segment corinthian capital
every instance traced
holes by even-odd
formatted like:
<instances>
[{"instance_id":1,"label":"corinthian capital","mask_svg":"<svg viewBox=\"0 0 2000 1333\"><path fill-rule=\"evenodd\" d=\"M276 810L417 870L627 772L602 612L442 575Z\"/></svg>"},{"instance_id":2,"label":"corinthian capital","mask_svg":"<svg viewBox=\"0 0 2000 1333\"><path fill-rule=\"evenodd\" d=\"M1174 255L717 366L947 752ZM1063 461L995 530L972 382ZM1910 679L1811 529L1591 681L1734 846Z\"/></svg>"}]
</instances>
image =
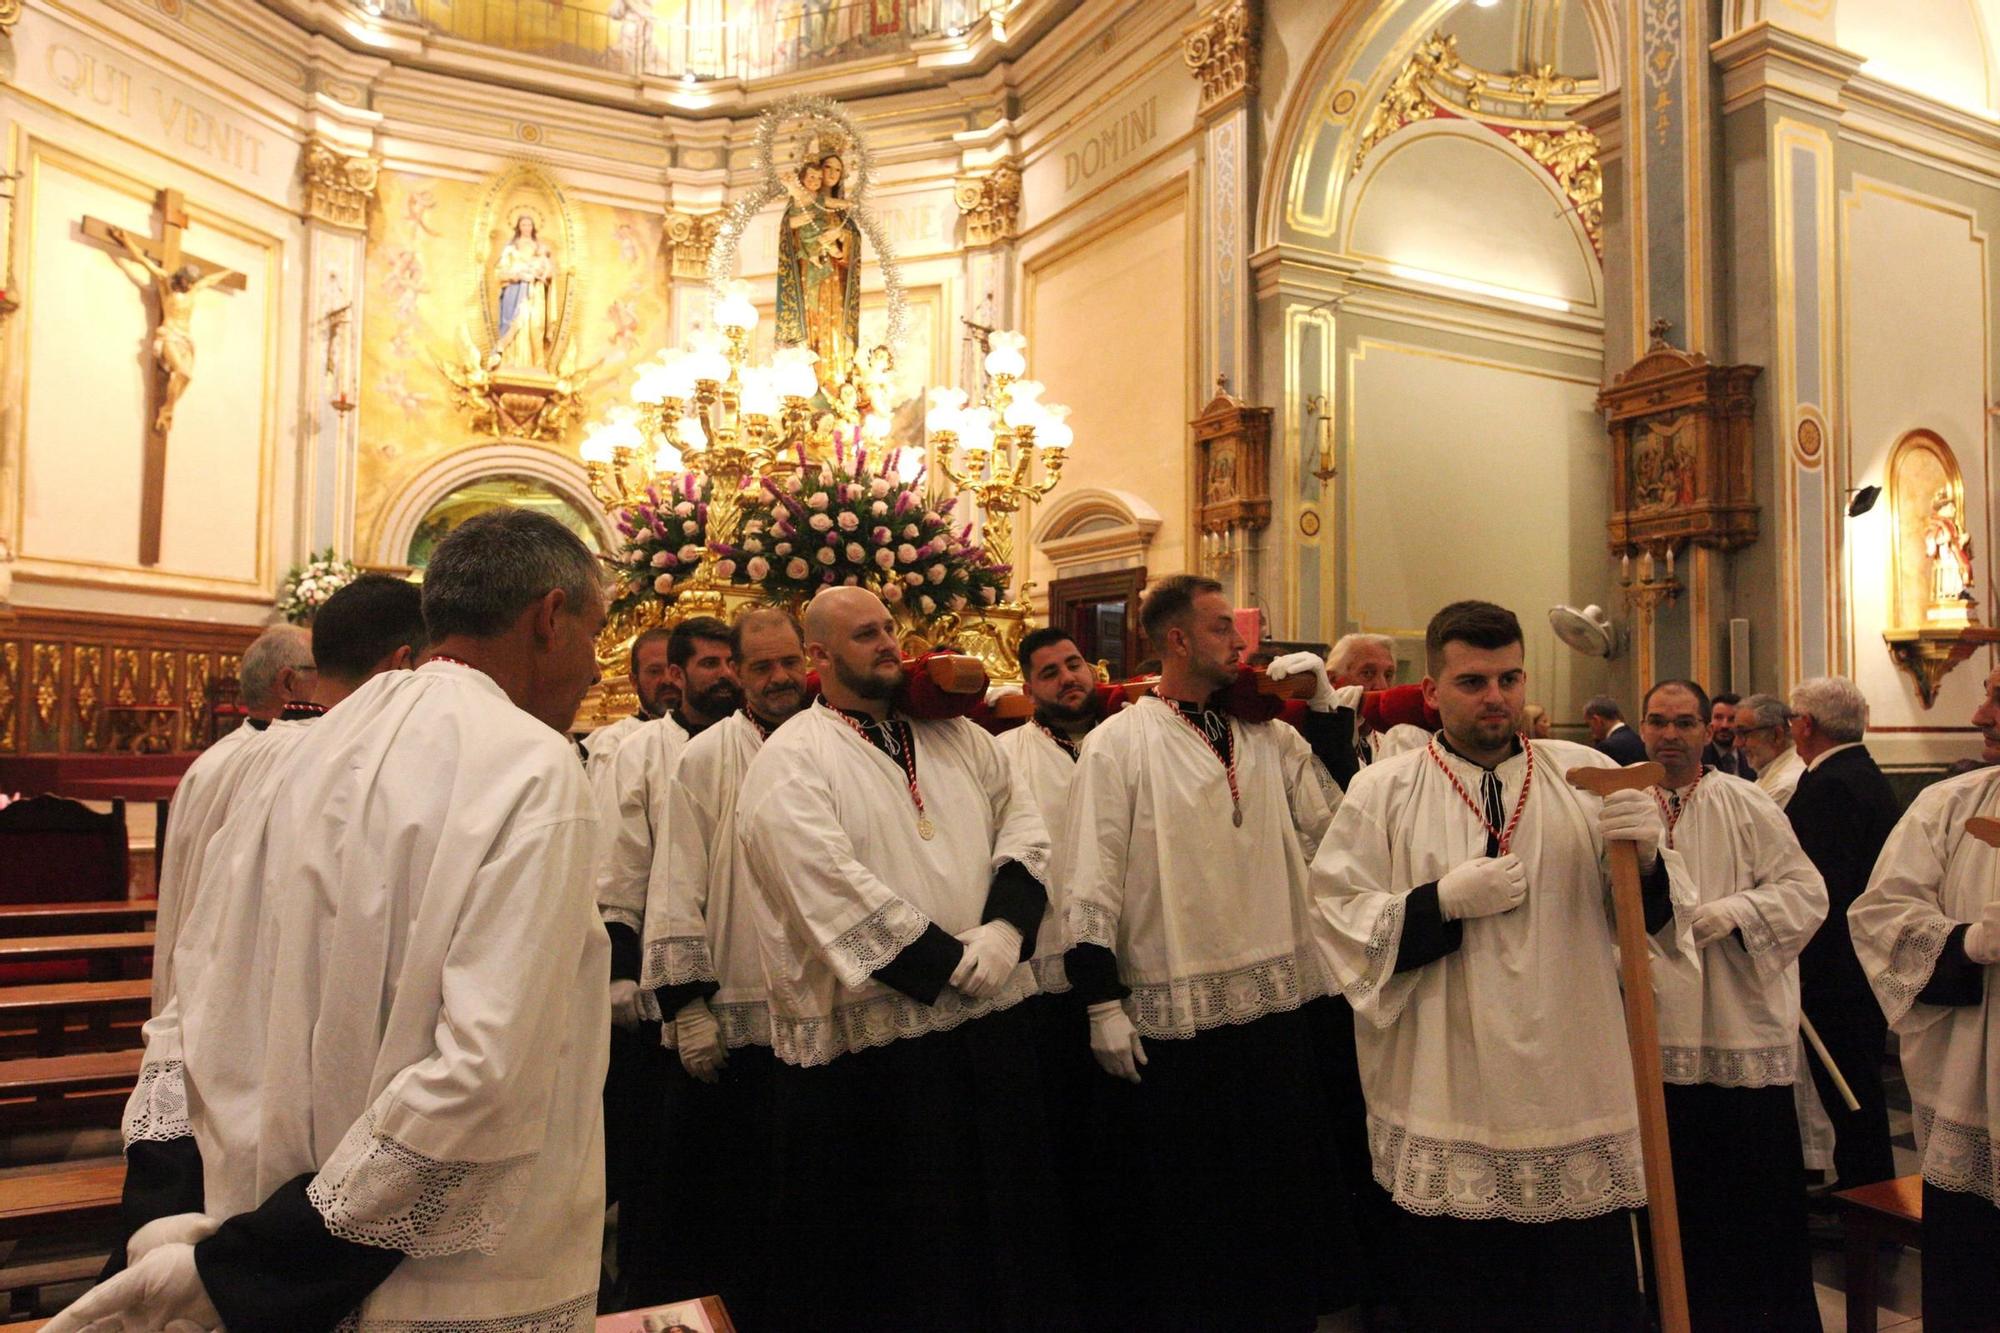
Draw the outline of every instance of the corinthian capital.
<instances>
[{"instance_id":1,"label":"corinthian capital","mask_svg":"<svg viewBox=\"0 0 2000 1333\"><path fill-rule=\"evenodd\" d=\"M1021 176L1015 167L1003 164L986 173L959 176L954 183L954 202L967 221L967 245L977 248L1012 239L1017 235L1021 198Z\"/></svg>"},{"instance_id":2,"label":"corinthian capital","mask_svg":"<svg viewBox=\"0 0 2000 1333\"><path fill-rule=\"evenodd\" d=\"M334 226L352 229L365 229L370 204L376 187L381 161L370 155L345 153L321 140L313 139L306 144L302 157L305 217Z\"/></svg>"},{"instance_id":3,"label":"corinthian capital","mask_svg":"<svg viewBox=\"0 0 2000 1333\"><path fill-rule=\"evenodd\" d=\"M1201 83L1199 113L1228 108L1254 87L1256 62L1256 11L1252 0L1227 0L1207 13L1199 23L1183 32L1183 60Z\"/></svg>"}]
</instances>

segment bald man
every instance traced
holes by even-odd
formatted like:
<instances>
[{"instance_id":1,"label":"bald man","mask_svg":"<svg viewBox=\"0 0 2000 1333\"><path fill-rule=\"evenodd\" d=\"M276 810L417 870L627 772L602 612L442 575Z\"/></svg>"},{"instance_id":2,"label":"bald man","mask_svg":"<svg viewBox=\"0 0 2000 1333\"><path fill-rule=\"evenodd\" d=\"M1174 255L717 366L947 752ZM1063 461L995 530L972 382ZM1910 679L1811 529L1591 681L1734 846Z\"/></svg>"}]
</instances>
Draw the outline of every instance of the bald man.
<instances>
[{"instance_id":1,"label":"bald man","mask_svg":"<svg viewBox=\"0 0 2000 1333\"><path fill-rule=\"evenodd\" d=\"M737 805L739 847L759 893L759 940L774 1050L775 1230L769 1268L771 1328L864 1328L1046 1328L1061 1313L1048 1205L1054 1196L1030 1018L1019 1005L1037 989L1028 961L1046 906L1047 833L1031 797L1017 796L995 741L970 720L909 720L891 706L903 673L896 622L881 601L864 589L822 591L805 615L806 655L821 679L822 697L774 731L745 770Z\"/></svg>"}]
</instances>

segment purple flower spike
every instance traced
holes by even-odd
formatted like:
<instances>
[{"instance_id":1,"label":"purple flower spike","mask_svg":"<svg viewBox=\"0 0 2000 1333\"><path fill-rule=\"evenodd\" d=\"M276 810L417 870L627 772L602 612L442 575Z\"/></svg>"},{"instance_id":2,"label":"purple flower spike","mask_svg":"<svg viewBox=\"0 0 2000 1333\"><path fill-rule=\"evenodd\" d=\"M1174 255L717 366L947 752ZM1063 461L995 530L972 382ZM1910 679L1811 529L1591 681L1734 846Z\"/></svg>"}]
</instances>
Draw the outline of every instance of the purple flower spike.
<instances>
[{"instance_id":1,"label":"purple flower spike","mask_svg":"<svg viewBox=\"0 0 2000 1333\"><path fill-rule=\"evenodd\" d=\"M916 505L916 499L914 493L909 490L904 490L898 495L893 512L898 517L902 517Z\"/></svg>"}]
</instances>

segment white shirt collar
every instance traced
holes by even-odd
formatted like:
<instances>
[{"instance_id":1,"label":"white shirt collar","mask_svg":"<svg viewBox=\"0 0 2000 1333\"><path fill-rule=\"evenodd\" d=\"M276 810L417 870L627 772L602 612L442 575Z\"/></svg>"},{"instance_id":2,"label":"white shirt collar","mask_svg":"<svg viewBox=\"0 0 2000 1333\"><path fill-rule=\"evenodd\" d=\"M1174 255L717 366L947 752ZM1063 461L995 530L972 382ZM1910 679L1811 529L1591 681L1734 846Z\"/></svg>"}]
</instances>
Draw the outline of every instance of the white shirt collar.
<instances>
[{"instance_id":1,"label":"white shirt collar","mask_svg":"<svg viewBox=\"0 0 2000 1333\"><path fill-rule=\"evenodd\" d=\"M1843 751L1861 747L1865 742L1850 742L1837 745L1821 753L1806 764L1807 771L1814 771L1828 758Z\"/></svg>"}]
</instances>

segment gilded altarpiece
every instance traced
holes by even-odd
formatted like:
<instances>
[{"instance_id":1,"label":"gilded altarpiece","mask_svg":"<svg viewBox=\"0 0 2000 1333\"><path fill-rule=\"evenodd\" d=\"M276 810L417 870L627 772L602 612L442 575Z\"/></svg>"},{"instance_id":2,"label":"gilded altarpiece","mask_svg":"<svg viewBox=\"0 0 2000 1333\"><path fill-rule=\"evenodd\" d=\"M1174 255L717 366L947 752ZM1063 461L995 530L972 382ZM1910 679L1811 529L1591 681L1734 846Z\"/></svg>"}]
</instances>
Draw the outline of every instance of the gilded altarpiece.
<instances>
[{"instance_id":1,"label":"gilded altarpiece","mask_svg":"<svg viewBox=\"0 0 2000 1333\"><path fill-rule=\"evenodd\" d=\"M495 190L507 173L485 182L469 183L385 170L379 179L367 255L361 371L361 444L356 477L355 529L358 551L373 551L386 513L418 476L447 456L483 444L530 445L571 461L579 423L607 404L626 401L638 363L671 340L662 214L580 200L560 179L548 178L573 216L574 235L565 235L545 191ZM547 243L554 277L548 289L550 325L564 317L564 293L570 293L565 342L554 366L507 367L508 361L534 361L537 350L518 340L491 365L503 311L498 252L509 237L471 239L477 231L518 230L524 214ZM472 363L492 372L568 376L581 410L556 428L530 434L520 425L483 416L447 373ZM540 306L535 322L523 325L519 339L543 337ZM575 271L569 284L559 281L565 267Z\"/></svg>"},{"instance_id":2,"label":"gilded altarpiece","mask_svg":"<svg viewBox=\"0 0 2000 1333\"><path fill-rule=\"evenodd\" d=\"M36 609L0 615L0 755L97 751L130 744L141 731L148 734L147 748L194 749L204 744L210 684L238 673L241 653L259 630L255 627Z\"/></svg>"}]
</instances>

